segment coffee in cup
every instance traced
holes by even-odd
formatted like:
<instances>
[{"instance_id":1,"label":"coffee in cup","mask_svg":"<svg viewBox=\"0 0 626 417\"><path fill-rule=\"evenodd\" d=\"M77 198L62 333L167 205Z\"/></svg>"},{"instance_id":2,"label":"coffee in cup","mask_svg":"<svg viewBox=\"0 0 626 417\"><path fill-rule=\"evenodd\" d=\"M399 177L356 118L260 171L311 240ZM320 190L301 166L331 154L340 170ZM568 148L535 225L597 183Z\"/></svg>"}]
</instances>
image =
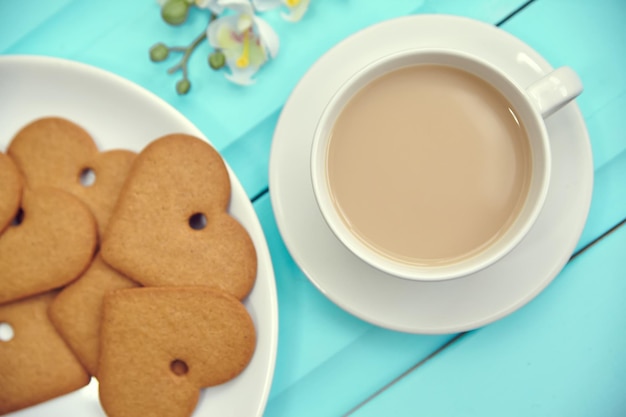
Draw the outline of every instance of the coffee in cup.
<instances>
[{"instance_id":1,"label":"coffee in cup","mask_svg":"<svg viewBox=\"0 0 626 417\"><path fill-rule=\"evenodd\" d=\"M549 87L554 81L542 81L526 89L516 85L509 77L477 58L455 51L407 51L380 59L353 76L334 96L321 117L313 143L311 170L315 195L324 218L338 238L355 254L374 266L396 276L424 280L441 280L466 275L489 265L506 254L523 238L540 211L548 189L550 166L549 142L542 118L580 93L580 82L570 69L560 69L571 93L557 98Z\"/></svg>"}]
</instances>

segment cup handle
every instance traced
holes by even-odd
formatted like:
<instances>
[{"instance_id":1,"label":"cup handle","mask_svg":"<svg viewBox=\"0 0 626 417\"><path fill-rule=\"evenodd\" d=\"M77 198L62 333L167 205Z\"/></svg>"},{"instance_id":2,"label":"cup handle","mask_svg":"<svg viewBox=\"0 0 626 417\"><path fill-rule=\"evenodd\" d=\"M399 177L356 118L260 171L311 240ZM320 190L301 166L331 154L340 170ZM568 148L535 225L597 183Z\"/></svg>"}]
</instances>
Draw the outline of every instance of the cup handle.
<instances>
[{"instance_id":1,"label":"cup handle","mask_svg":"<svg viewBox=\"0 0 626 417\"><path fill-rule=\"evenodd\" d=\"M583 92L582 82L577 74L569 67L564 66L554 70L526 88L527 93L533 103L541 114L543 118L546 118L560 109Z\"/></svg>"}]
</instances>

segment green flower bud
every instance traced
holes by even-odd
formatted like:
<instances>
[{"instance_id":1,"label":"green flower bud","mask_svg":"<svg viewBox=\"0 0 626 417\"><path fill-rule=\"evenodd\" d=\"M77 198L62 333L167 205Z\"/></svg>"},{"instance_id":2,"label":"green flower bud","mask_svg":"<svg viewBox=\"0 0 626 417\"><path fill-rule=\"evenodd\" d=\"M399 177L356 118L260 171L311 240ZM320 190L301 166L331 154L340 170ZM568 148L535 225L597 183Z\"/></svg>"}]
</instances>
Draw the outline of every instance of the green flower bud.
<instances>
[{"instance_id":1,"label":"green flower bud","mask_svg":"<svg viewBox=\"0 0 626 417\"><path fill-rule=\"evenodd\" d=\"M161 13L162 18L165 22L171 25L179 25L185 22L187 18L190 5L186 0L169 0L162 6Z\"/></svg>"},{"instance_id":2,"label":"green flower bud","mask_svg":"<svg viewBox=\"0 0 626 417\"><path fill-rule=\"evenodd\" d=\"M182 79L177 82L176 86L176 90L179 95L183 95L187 94L190 89L191 85L188 79Z\"/></svg>"},{"instance_id":3,"label":"green flower bud","mask_svg":"<svg viewBox=\"0 0 626 417\"><path fill-rule=\"evenodd\" d=\"M217 70L221 68L225 65L226 61L226 60L225 56L223 52L219 50L216 50L210 54L208 58L208 62L211 68L215 70Z\"/></svg>"},{"instance_id":4,"label":"green flower bud","mask_svg":"<svg viewBox=\"0 0 626 417\"><path fill-rule=\"evenodd\" d=\"M169 53L169 49L165 44L161 43L158 43L151 47L149 52L151 61L155 62L159 62L163 61L168 57Z\"/></svg>"}]
</instances>

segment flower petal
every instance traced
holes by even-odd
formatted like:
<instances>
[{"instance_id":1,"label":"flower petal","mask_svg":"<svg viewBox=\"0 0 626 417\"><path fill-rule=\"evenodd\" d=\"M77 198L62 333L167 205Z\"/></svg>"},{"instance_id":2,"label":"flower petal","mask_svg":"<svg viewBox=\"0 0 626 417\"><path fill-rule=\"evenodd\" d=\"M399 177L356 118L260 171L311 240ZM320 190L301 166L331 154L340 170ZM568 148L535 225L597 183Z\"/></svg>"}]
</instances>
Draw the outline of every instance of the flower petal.
<instances>
[{"instance_id":1,"label":"flower petal","mask_svg":"<svg viewBox=\"0 0 626 417\"><path fill-rule=\"evenodd\" d=\"M253 15L254 11L253 7L249 0L217 0L217 4L221 7L230 9L234 11L238 14L242 14Z\"/></svg>"},{"instance_id":2,"label":"flower petal","mask_svg":"<svg viewBox=\"0 0 626 417\"><path fill-rule=\"evenodd\" d=\"M226 73L225 76L226 79L234 83L243 86L253 85L256 81L248 77L239 75L237 74L230 74Z\"/></svg>"},{"instance_id":3,"label":"flower petal","mask_svg":"<svg viewBox=\"0 0 626 417\"><path fill-rule=\"evenodd\" d=\"M218 0L194 0L195 5L199 8L203 9L207 9L217 15L221 14L223 10L223 7L218 4Z\"/></svg>"},{"instance_id":4,"label":"flower petal","mask_svg":"<svg viewBox=\"0 0 626 417\"><path fill-rule=\"evenodd\" d=\"M228 48L233 47L236 42L233 38L232 40L232 44L224 37L225 29L230 33L236 31L237 24L240 16L234 15L228 15L214 20L207 26L207 37L211 46L218 48Z\"/></svg>"},{"instance_id":5,"label":"flower petal","mask_svg":"<svg viewBox=\"0 0 626 417\"><path fill-rule=\"evenodd\" d=\"M273 58L278 54L280 45L280 41L278 35L268 23L264 20L260 18L255 16L254 21L255 26L258 31L258 34L261 42L268 52L270 57Z\"/></svg>"},{"instance_id":6,"label":"flower petal","mask_svg":"<svg viewBox=\"0 0 626 417\"><path fill-rule=\"evenodd\" d=\"M252 15L246 14L240 14L238 19L237 22L237 26L236 28L238 33L242 33L248 30L253 24L253 19Z\"/></svg>"},{"instance_id":7,"label":"flower petal","mask_svg":"<svg viewBox=\"0 0 626 417\"><path fill-rule=\"evenodd\" d=\"M249 66L243 69L237 68L234 63L229 63L228 66L231 72L230 74L228 73L225 74L226 79L236 84L244 86L251 85L256 81L252 78L260 68L256 66Z\"/></svg>"},{"instance_id":8,"label":"flower petal","mask_svg":"<svg viewBox=\"0 0 626 417\"><path fill-rule=\"evenodd\" d=\"M260 12L263 12L274 9L281 6L282 4L282 0L252 0L252 3L255 9Z\"/></svg>"},{"instance_id":9,"label":"flower petal","mask_svg":"<svg viewBox=\"0 0 626 417\"><path fill-rule=\"evenodd\" d=\"M296 22L300 20L306 12L309 6L310 0L302 0L298 5L292 8L289 8L289 13L281 13L281 16L286 20L292 22Z\"/></svg>"}]
</instances>

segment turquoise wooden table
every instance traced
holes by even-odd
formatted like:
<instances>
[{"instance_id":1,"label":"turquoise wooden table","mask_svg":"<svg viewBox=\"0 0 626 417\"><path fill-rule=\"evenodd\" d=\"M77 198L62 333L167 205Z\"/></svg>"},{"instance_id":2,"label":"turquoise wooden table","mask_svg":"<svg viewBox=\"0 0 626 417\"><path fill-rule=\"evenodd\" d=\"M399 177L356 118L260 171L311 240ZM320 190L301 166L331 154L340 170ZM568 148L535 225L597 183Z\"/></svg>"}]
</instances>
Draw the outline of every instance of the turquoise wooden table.
<instances>
[{"instance_id":1,"label":"turquoise wooden table","mask_svg":"<svg viewBox=\"0 0 626 417\"><path fill-rule=\"evenodd\" d=\"M264 228L275 271L279 305L279 347L272 387L264 416L355 416L626 416L626 307L626 136L623 125L626 108L626 3L622 0L474 0L445 0L351 1L311 0L309 10L298 24L283 20L276 10L263 15L280 37L281 53L258 72L254 86L237 86L207 67L208 43L201 43L189 61L191 88L187 95L178 95L174 86L179 78L165 72L178 58L172 57L162 64L149 61L148 49L157 42L186 45L205 29L208 13L193 13L185 24L176 28L164 24L155 1L0 0L0 54L23 54L53 56L85 63L113 72L153 92L179 110L213 142L242 182ZM579 73L586 90L577 100L587 127L593 152L594 186L592 202L586 225L571 259L549 287L523 308L492 324L461 334L419 335L394 331L372 325L340 309L314 287L291 257L278 231L268 188L269 161L273 135L281 110L296 84L317 59L341 40L365 27L394 17L427 13L461 15L496 25L530 45L554 66L569 65Z\"/></svg>"}]
</instances>

